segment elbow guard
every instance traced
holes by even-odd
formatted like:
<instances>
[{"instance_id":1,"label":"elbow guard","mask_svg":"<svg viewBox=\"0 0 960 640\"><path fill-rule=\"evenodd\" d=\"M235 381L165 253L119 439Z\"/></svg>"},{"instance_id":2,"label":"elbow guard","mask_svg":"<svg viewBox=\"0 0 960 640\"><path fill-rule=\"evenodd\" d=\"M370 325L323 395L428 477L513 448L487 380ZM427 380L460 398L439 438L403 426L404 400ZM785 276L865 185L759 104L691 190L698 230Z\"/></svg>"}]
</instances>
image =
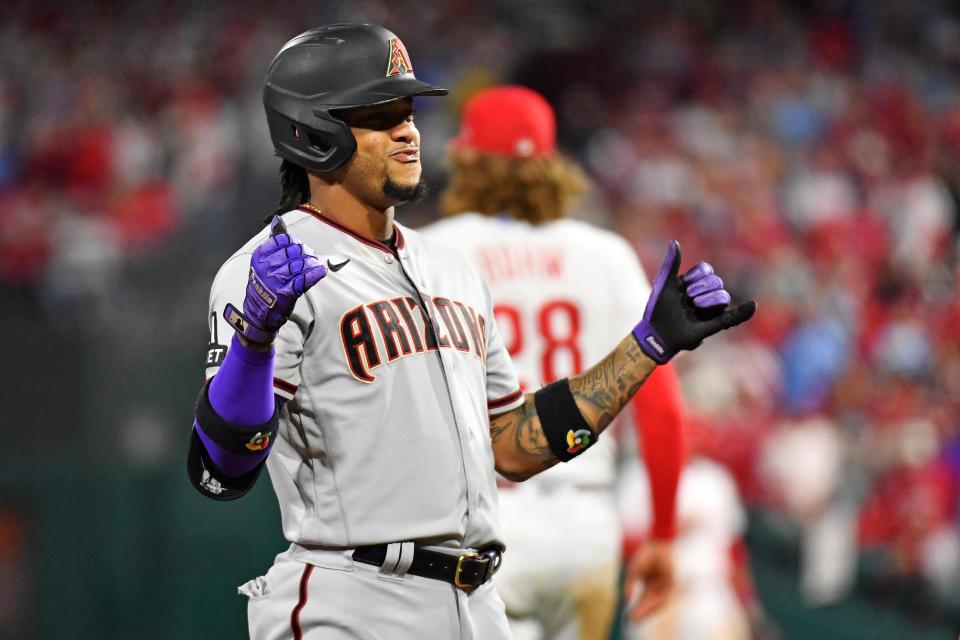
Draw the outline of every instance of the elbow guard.
<instances>
[{"instance_id":1,"label":"elbow guard","mask_svg":"<svg viewBox=\"0 0 960 640\"><path fill-rule=\"evenodd\" d=\"M594 434L578 408L570 390L568 379L564 378L548 385L534 393L534 402L543 432L554 455L562 462L566 462L581 454L596 442L600 434Z\"/></svg>"},{"instance_id":2,"label":"elbow guard","mask_svg":"<svg viewBox=\"0 0 960 640\"><path fill-rule=\"evenodd\" d=\"M214 410L209 401L207 383L197 400L195 412L196 423L201 427L205 436L224 451L235 456L263 457L273 442L279 428L279 412L276 408L271 418L263 424L241 430L221 418ZM192 433L188 459L188 474L194 487L207 497L218 500L232 500L243 496L253 487L263 467L262 460L250 471L240 476L229 476L220 470L207 450L195 428Z\"/></svg>"}]
</instances>

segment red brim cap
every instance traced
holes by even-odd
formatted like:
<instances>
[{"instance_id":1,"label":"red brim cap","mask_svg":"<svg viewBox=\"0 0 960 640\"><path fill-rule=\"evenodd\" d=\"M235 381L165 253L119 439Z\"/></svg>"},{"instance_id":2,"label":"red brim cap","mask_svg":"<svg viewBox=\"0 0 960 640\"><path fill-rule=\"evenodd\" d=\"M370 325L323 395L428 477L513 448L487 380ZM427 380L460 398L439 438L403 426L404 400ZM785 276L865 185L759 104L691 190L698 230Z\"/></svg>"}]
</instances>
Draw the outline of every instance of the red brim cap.
<instances>
[{"instance_id":1,"label":"red brim cap","mask_svg":"<svg viewBox=\"0 0 960 640\"><path fill-rule=\"evenodd\" d=\"M549 155L556 150L556 121L552 107L540 94L521 86L499 86L482 91L471 98L465 105L459 135L451 141L452 145L487 153L519 158Z\"/></svg>"}]
</instances>

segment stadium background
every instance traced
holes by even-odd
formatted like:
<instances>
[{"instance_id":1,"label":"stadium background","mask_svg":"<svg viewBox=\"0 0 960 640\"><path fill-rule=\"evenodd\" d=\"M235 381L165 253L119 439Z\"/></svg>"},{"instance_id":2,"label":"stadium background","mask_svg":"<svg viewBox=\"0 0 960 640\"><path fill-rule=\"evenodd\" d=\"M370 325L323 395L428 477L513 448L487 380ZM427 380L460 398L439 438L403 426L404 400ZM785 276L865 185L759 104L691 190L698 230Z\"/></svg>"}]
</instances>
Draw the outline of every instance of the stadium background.
<instances>
[{"instance_id":1,"label":"stadium background","mask_svg":"<svg viewBox=\"0 0 960 640\"><path fill-rule=\"evenodd\" d=\"M0 638L238 638L244 633L245 610L234 586L263 570L283 546L273 494L265 481L243 502L216 505L193 492L182 469L207 338L205 313L209 283L218 265L276 203L278 181L259 96L266 65L284 40L317 23L361 20L386 24L405 40L420 78L452 88L451 98L418 104L426 175L436 195L443 186L443 153L464 97L491 82L514 81L539 89L558 107L562 147L586 166L598 187L579 214L627 236L651 270L669 237L679 238L687 254L710 256L740 297L760 300L760 313L745 329L679 360L698 446L729 467L750 510L749 557L757 595L769 617L788 638L943 638L960 631L960 541L957 492L960 469L960 301L956 276L960 191L960 18L949 2L823 0L819 2L589 2L585 0L350 2L40 2L5 4L0 25L0 426ZM415 227L436 217L436 198L402 209L398 219Z\"/></svg>"}]
</instances>

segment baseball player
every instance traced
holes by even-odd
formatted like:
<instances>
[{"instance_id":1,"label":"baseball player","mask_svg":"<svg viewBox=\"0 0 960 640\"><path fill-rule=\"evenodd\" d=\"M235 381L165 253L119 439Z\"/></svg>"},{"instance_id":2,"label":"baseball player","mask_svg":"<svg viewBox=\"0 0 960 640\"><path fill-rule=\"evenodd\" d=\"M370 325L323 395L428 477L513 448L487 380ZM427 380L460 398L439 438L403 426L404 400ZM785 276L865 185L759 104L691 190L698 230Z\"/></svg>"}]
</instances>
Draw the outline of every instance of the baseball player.
<instances>
[{"instance_id":1,"label":"baseball player","mask_svg":"<svg viewBox=\"0 0 960 640\"><path fill-rule=\"evenodd\" d=\"M268 125L281 165L283 195L276 216L220 268L211 288L209 316L215 338L231 336L229 346L215 342L207 353L207 381L197 401L187 472L196 488L211 499L235 499L249 490L265 464L279 501L284 535L291 543L265 575L244 584L251 638L292 638L509 638L503 604L490 581L503 552L494 471L519 482L587 450L656 367L715 333L750 319L756 303L733 305L719 280L702 264L679 276L680 246L672 243L639 322L599 364L524 396L494 319L492 299L481 277L454 249L428 240L394 221L394 206L421 196L420 137L413 119L413 96L444 95L446 91L416 79L408 52L394 33L375 25L343 24L312 29L286 43L268 68L264 96Z\"/></svg>"},{"instance_id":2,"label":"baseball player","mask_svg":"<svg viewBox=\"0 0 960 640\"><path fill-rule=\"evenodd\" d=\"M663 608L630 629L626 635L632 640L697 640L704 638L731 640L745 640L751 637L748 619L734 586L735 569L732 550L741 545L746 523L746 515L734 479L726 468L694 451L681 474L677 502L678 534L674 544L676 585L674 597ZM643 491L638 491L631 504L623 505L639 527L647 527L650 510ZM638 478L637 486L641 488L648 481L647 472L635 466L626 472Z\"/></svg>"},{"instance_id":3,"label":"baseball player","mask_svg":"<svg viewBox=\"0 0 960 640\"><path fill-rule=\"evenodd\" d=\"M631 247L619 235L564 217L570 202L584 191L587 182L579 168L556 151L556 124L553 109L541 95L522 86L498 86L482 91L465 103L460 134L449 147L452 174L442 202L445 219L422 230L430 239L457 246L478 268L491 290L497 324L523 387L532 390L583 370L586 365L601 359L639 316L650 287ZM616 610L622 536L614 494L616 458L615 438L603 438L573 465L558 465L521 484L500 480L500 503L507 562L494 580L504 602L515 638L606 639ZM650 474L651 500L655 514L652 537L629 567L628 583L646 582L643 599L633 611L640 618L663 603L671 586L675 496L683 455L679 384L671 367L662 367L652 374L631 403ZM572 553L571 540L579 541Z\"/></svg>"}]
</instances>

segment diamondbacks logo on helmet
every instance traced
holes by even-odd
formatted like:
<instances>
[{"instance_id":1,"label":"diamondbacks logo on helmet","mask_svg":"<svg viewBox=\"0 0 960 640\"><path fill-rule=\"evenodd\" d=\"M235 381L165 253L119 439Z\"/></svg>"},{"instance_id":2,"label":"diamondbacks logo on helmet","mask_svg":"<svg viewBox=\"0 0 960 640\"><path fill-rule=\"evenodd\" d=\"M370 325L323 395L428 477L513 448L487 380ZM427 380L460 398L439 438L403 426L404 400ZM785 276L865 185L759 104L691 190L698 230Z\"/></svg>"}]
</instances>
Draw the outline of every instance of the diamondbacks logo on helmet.
<instances>
[{"instance_id":1,"label":"diamondbacks logo on helmet","mask_svg":"<svg viewBox=\"0 0 960 640\"><path fill-rule=\"evenodd\" d=\"M389 39L389 46L388 63L386 77L390 77L406 73L413 72L413 67L405 47L399 38L394 37Z\"/></svg>"}]
</instances>

